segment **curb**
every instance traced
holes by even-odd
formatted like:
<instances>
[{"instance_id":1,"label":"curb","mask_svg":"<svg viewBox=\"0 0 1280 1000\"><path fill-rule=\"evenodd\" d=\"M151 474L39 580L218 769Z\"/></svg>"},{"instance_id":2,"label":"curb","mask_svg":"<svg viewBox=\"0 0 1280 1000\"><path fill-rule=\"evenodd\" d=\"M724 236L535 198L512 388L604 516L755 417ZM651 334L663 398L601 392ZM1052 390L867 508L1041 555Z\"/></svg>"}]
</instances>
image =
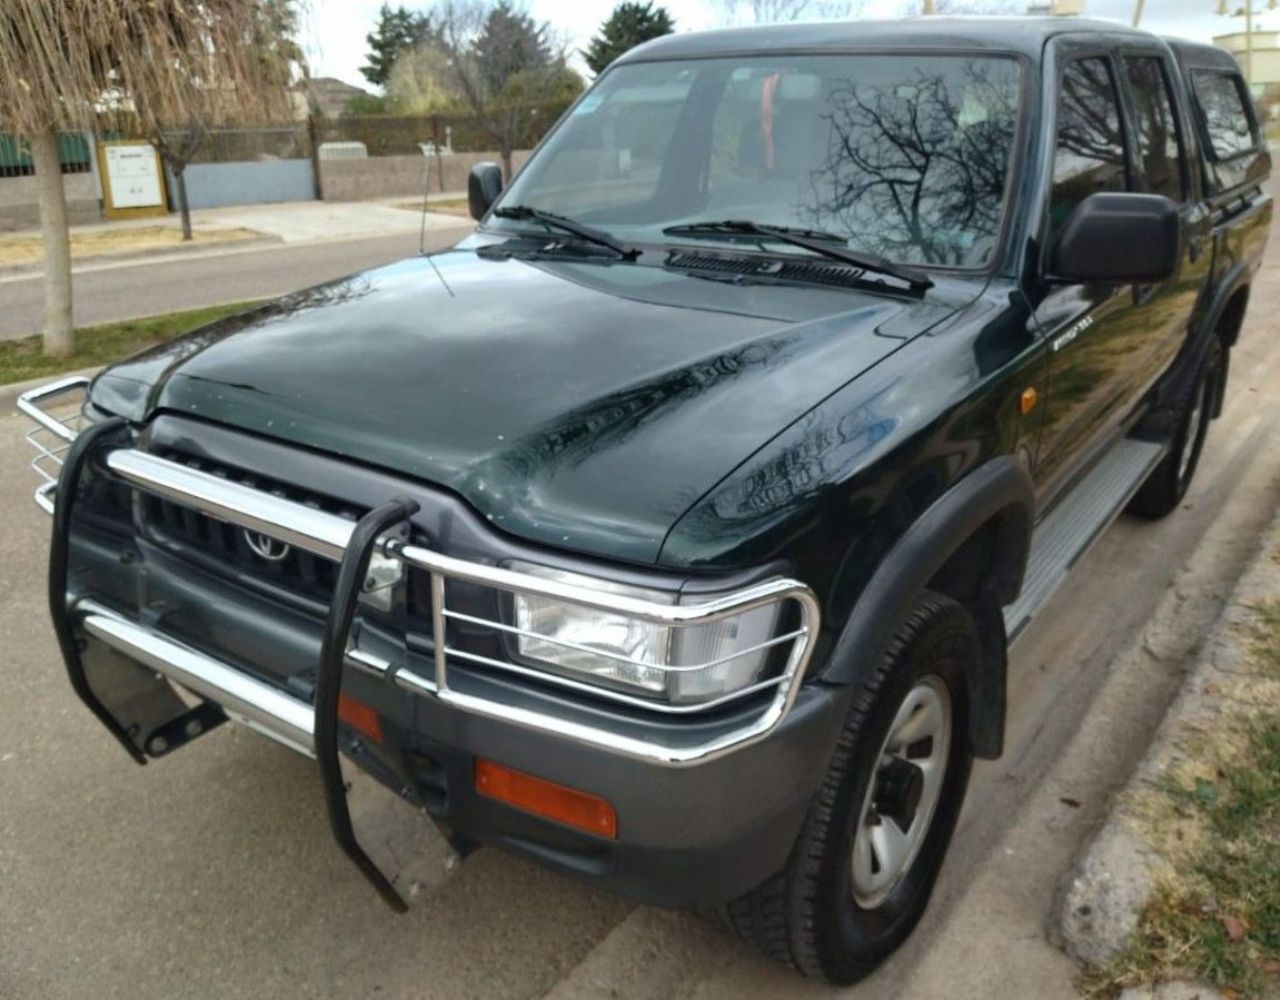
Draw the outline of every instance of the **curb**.
<instances>
[{"instance_id":1,"label":"curb","mask_svg":"<svg viewBox=\"0 0 1280 1000\"><path fill-rule=\"evenodd\" d=\"M1220 723L1236 699L1231 695L1232 679L1254 675L1249 628L1260 602L1280 596L1280 518L1278 514L1259 540L1256 554L1235 586L1140 764L1113 800L1102 826L1083 848L1065 882L1051 930L1057 944L1073 958L1087 966L1102 967L1126 947L1153 892L1162 859L1145 838L1135 805L1140 791L1160 782L1172 766L1185 759L1188 740Z\"/></svg>"},{"instance_id":2,"label":"curb","mask_svg":"<svg viewBox=\"0 0 1280 1000\"><path fill-rule=\"evenodd\" d=\"M260 234L250 238L204 242L197 242L140 250L125 250L73 258L72 263L73 275L78 267L100 264L140 261L162 256L184 256L213 250L235 248L258 248L273 245L283 245L285 241L278 237L266 234ZM44 273L44 263L40 261L26 264L0 266L0 278L35 276Z\"/></svg>"},{"instance_id":3,"label":"curb","mask_svg":"<svg viewBox=\"0 0 1280 1000\"><path fill-rule=\"evenodd\" d=\"M73 278L82 274L130 267L143 264L166 264L187 260L211 259L251 253L275 252L405 236L408 240L416 236L417 229L402 229L384 233L367 233L320 237L303 240L279 240L271 237L263 240L228 241L220 244L204 245L185 251L165 250L135 258L111 260L104 256L84 259L81 263L73 263ZM460 239L475 228L475 223L459 218L457 225L434 227L427 230L428 234L447 234ZM37 270L27 273L0 273L0 284L36 279L42 276L42 271ZM8 336L0 333L0 340L15 339L23 334Z\"/></svg>"}]
</instances>

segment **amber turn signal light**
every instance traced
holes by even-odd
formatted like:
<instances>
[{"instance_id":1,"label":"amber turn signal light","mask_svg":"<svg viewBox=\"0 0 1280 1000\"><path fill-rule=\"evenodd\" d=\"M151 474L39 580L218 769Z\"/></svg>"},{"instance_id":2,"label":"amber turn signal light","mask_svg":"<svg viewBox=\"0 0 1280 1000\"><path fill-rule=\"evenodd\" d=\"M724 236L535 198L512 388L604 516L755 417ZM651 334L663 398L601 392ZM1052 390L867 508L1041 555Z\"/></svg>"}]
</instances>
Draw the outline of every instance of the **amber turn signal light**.
<instances>
[{"instance_id":1,"label":"amber turn signal light","mask_svg":"<svg viewBox=\"0 0 1280 1000\"><path fill-rule=\"evenodd\" d=\"M338 716L339 720L376 743L381 744L383 739L379 716L374 709L344 693L340 693L338 701Z\"/></svg>"},{"instance_id":2,"label":"amber turn signal light","mask_svg":"<svg viewBox=\"0 0 1280 1000\"><path fill-rule=\"evenodd\" d=\"M503 802L525 811L595 835L617 839L617 816L611 804L600 797L510 769L490 761L477 758L475 768L475 784L477 792L486 797Z\"/></svg>"}]
</instances>

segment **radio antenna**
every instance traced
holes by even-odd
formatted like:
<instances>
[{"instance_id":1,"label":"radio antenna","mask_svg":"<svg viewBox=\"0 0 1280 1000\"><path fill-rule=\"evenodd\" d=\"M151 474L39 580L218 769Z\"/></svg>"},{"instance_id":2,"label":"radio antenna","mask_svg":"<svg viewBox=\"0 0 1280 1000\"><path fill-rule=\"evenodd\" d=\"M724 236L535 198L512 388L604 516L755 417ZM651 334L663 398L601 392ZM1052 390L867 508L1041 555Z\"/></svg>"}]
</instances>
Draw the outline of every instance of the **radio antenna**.
<instances>
[{"instance_id":1,"label":"radio antenna","mask_svg":"<svg viewBox=\"0 0 1280 1000\"><path fill-rule=\"evenodd\" d=\"M424 157L424 166L423 199L420 232L419 255L425 255L425 235L428 211L430 162L435 152L435 143L420 143L419 147Z\"/></svg>"}]
</instances>

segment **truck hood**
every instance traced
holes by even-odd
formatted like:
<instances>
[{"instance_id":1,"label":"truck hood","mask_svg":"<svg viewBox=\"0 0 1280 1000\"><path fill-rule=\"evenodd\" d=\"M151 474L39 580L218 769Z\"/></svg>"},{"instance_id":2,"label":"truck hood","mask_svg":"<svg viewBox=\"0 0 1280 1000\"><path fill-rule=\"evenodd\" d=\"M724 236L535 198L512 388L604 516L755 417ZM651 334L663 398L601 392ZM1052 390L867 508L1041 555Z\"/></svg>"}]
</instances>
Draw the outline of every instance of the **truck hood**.
<instances>
[{"instance_id":1,"label":"truck hood","mask_svg":"<svg viewBox=\"0 0 1280 1000\"><path fill-rule=\"evenodd\" d=\"M498 528L534 542L637 563L655 562L667 532L683 512L747 457L828 395L961 306L977 292L971 282L933 291L922 301L834 288L716 282L644 264L503 259L468 245L441 254L415 258L300 293L210 326L115 366L95 379L94 404L140 423L163 411L193 416L343 457L442 487L459 494Z\"/></svg>"}]
</instances>

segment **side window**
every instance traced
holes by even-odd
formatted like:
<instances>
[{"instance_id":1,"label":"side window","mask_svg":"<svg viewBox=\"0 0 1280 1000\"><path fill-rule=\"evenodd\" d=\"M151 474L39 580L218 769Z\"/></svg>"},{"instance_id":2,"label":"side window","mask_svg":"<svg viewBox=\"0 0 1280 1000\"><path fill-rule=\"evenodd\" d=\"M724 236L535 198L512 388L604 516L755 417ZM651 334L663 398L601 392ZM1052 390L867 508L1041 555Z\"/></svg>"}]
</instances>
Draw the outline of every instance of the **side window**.
<instances>
[{"instance_id":1,"label":"side window","mask_svg":"<svg viewBox=\"0 0 1280 1000\"><path fill-rule=\"evenodd\" d=\"M1183 201L1183 155L1167 77L1161 59L1154 57L1131 57L1124 60L1125 74L1133 98L1136 115L1134 136L1141 183L1144 191L1165 196L1177 202Z\"/></svg>"},{"instance_id":2,"label":"side window","mask_svg":"<svg viewBox=\"0 0 1280 1000\"><path fill-rule=\"evenodd\" d=\"M1241 78L1232 73L1197 71L1192 74L1193 90L1202 114L1213 153L1218 160L1225 160L1254 148L1256 142Z\"/></svg>"},{"instance_id":3,"label":"side window","mask_svg":"<svg viewBox=\"0 0 1280 1000\"><path fill-rule=\"evenodd\" d=\"M1050 207L1051 239L1079 203L1095 192L1125 190L1127 178L1122 127L1115 85L1108 61L1100 57L1076 59L1068 65L1063 75L1059 100L1057 136Z\"/></svg>"}]
</instances>

